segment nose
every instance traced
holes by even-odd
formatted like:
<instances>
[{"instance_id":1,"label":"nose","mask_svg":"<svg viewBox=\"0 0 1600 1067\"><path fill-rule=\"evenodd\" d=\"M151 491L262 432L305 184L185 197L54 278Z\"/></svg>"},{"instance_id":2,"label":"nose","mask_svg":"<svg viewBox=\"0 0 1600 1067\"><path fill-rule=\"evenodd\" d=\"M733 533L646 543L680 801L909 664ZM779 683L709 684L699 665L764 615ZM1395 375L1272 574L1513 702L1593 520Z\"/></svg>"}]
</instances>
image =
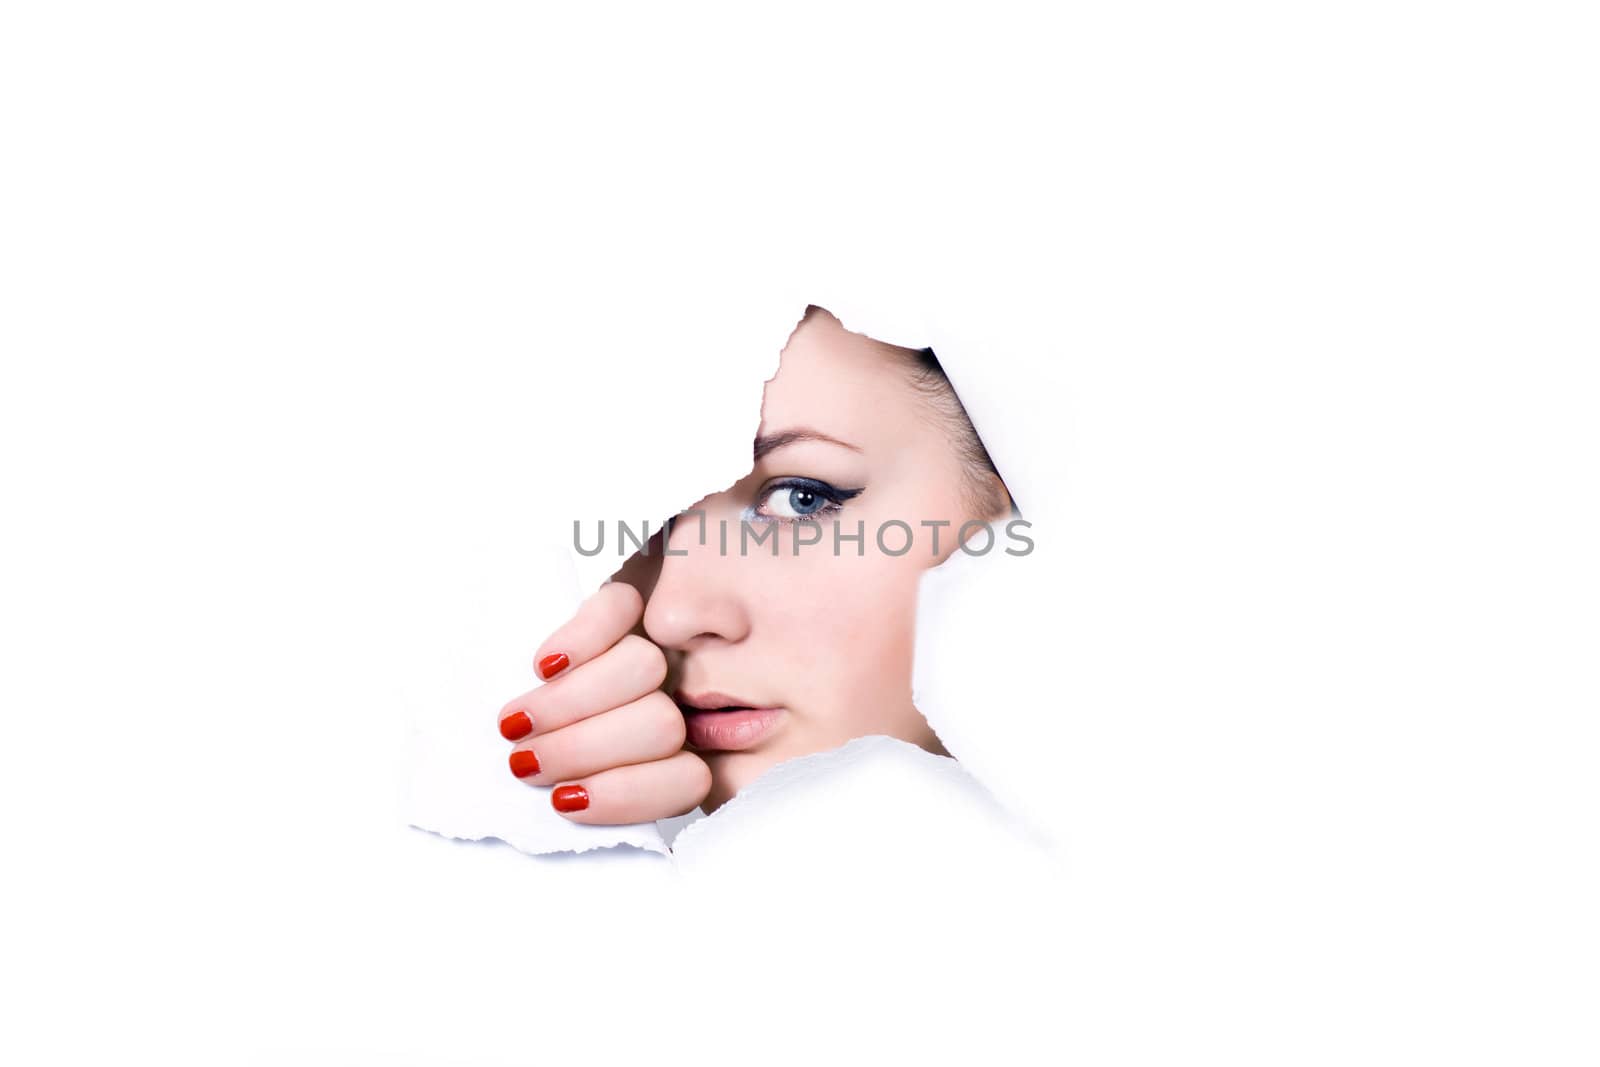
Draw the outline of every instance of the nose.
<instances>
[{"instance_id":1,"label":"nose","mask_svg":"<svg viewBox=\"0 0 1600 1067\"><path fill-rule=\"evenodd\" d=\"M721 554L718 523L726 520L709 501L703 501L690 511L678 516L666 541L658 578L646 602L643 624L647 636L663 648L686 651L714 642L739 642L749 634L750 619L741 583L738 557Z\"/></svg>"}]
</instances>

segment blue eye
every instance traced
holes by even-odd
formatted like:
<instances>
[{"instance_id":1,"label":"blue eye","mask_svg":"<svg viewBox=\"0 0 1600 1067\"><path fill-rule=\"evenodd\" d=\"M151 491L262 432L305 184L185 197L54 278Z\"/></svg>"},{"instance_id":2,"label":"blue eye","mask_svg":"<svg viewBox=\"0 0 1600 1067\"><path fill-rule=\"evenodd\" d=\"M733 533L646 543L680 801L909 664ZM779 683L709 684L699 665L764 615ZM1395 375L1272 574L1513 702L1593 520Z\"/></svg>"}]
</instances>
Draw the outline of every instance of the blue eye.
<instances>
[{"instance_id":1,"label":"blue eye","mask_svg":"<svg viewBox=\"0 0 1600 1067\"><path fill-rule=\"evenodd\" d=\"M784 517L802 517L811 515L822 508L825 502L821 496L810 489L794 487L787 490L787 516L780 510L779 514ZM780 498L784 490L779 490L772 496Z\"/></svg>"},{"instance_id":2,"label":"blue eye","mask_svg":"<svg viewBox=\"0 0 1600 1067\"><path fill-rule=\"evenodd\" d=\"M812 518L838 511L844 502L859 494L862 489L840 490L826 483L809 479L791 479L771 486L763 491L756 507L747 512L748 517L783 522L793 522Z\"/></svg>"}]
</instances>

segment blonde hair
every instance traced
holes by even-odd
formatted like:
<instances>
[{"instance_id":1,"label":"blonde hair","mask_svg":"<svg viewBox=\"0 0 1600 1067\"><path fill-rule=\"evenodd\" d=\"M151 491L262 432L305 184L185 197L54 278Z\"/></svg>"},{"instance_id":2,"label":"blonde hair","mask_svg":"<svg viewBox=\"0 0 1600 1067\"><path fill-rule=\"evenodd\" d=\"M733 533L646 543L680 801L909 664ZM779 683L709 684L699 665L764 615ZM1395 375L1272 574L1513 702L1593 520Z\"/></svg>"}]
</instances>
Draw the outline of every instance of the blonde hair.
<instances>
[{"instance_id":1,"label":"blonde hair","mask_svg":"<svg viewBox=\"0 0 1600 1067\"><path fill-rule=\"evenodd\" d=\"M925 413L951 440L964 472L963 502L972 514L989 521L1003 515L1018 517L1020 513L994 462L932 348L912 349L867 338L893 358L898 358L907 370L909 383L923 402ZM806 307L802 323L818 312L836 319L826 308L813 304Z\"/></svg>"},{"instance_id":2,"label":"blonde hair","mask_svg":"<svg viewBox=\"0 0 1600 1067\"><path fill-rule=\"evenodd\" d=\"M952 439L965 472L964 502L976 516L989 520L1005 514L1015 517L1020 513L993 460L932 348L916 350L900 348L899 352L907 354L911 384Z\"/></svg>"}]
</instances>

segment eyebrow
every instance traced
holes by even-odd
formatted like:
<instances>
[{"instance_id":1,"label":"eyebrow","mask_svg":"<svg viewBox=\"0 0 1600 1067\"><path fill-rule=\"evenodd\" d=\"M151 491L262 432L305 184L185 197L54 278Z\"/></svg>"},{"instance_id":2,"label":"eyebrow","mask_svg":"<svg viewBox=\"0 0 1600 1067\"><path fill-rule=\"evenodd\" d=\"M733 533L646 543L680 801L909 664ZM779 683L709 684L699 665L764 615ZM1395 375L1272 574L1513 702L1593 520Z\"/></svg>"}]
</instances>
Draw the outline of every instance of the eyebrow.
<instances>
[{"instance_id":1,"label":"eyebrow","mask_svg":"<svg viewBox=\"0 0 1600 1067\"><path fill-rule=\"evenodd\" d=\"M766 454L791 444L803 441L820 441L833 444L860 453L861 448L804 426L782 431L769 435L758 436L753 443L753 460L758 461Z\"/></svg>"}]
</instances>

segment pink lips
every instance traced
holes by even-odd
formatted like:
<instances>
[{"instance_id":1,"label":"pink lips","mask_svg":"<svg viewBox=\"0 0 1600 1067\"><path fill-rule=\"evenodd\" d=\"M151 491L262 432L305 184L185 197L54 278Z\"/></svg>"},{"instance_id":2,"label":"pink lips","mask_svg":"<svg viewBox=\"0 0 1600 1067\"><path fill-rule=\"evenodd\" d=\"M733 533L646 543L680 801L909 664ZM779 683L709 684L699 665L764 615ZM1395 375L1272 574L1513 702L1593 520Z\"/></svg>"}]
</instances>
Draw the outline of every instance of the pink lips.
<instances>
[{"instance_id":1,"label":"pink lips","mask_svg":"<svg viewBox=\"0 0 1600 1067\"><path fill-rule=\"evenodd\" d=\"M753 707L742 703L739 698L720 693L686 694L680 691L672 695L685 715L686 734L689 745L702 750L734 751L754 747L769 735L783 718L785 709Z\"/></svg>"}]
</instances>

